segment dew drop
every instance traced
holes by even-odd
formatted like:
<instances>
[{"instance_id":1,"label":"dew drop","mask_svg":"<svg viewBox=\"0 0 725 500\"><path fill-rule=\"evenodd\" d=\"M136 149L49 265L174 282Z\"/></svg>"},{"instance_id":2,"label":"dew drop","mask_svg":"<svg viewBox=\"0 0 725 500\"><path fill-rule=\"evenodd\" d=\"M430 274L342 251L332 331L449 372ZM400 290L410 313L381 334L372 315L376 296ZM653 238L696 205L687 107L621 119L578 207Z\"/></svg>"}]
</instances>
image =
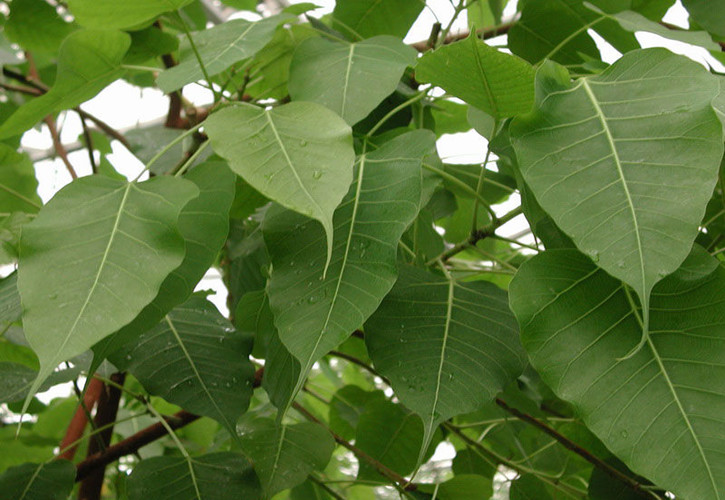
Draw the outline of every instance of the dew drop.
<instances>
[{"instance_id":1,"label":"dew drop","mask_svg":"<svg viewBox=\"0 0 725 500\"><path fill-rule=\"evenodd\" d=\"M593 250L589 252L588 253L592 261L596 263L597 262L599 261L599 252L595 250Z\"/></svg>"},{"instance_id":2,"label":"dew drop","mask_svg":"<svg viewBox=\"0 0 725 500\"><path fill-rule=\"evenodd\" d=\"M620 433L622 438L627 438L628 436L628 432L626 430L622 430L624 431L620 431L622 432Z\"/></svg>"},{"instance_id":3,"label":"dew drop","mask_svg":"<svg viewBox=\"0 0 725 500\"><path fill-rule=\"evenodd\" d=\"M322 171L318 170L314 170L312 175L314 179L320 179L322 175Z\"/></svg>"},{"instance_id":4,"label":"dew drop","mask_svg":"<svg viewBox=\"0 0 725 500\"><path fill-rule=\"evenodd\" d=\"M299 144L301 148L302 147L306 147L308 143L306 140L300 140Z\"/></svg>"},{"instance_id":5,"label":"dew drop","mask_svg":"<svg viewBox=\"0 0 725 500\"><path fill-rule=\"evenodd\" d=\"M308 298L308 303L313 304L317 302L319 300L318 297L313 295Z\"/></svg>"}]
</instances>

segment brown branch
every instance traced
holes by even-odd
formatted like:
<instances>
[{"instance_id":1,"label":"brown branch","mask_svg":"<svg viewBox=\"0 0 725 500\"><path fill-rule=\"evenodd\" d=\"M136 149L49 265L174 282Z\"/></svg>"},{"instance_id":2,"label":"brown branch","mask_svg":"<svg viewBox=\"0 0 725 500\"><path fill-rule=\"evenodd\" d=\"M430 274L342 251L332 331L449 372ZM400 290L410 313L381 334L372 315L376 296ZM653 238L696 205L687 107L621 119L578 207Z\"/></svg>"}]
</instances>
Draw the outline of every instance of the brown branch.
<instances>
[{"instance_id":1,"label":"brown branch","mask_svg":"<svg viewBox=\"0 0 725 500\"><path fill-rule=\"evenodd\" d=\"M74 111L79 114L79 116L88 120L95 124L100 130L113 139L117 140L128 149L131 150L131 146L127 139L121 133L100 119L78 107L74 108Z\"/></svg>"},{"instance_id":2,"label":"brown branch","mask_svg":"<svg viewBox=\"0 0 725 500\"><path fill-rule=\"evenodd\" d=\"M508 22L500 25L475 31L481 39L488 39L508 33L509 30L516 22ZM466 38L470 35L470 31L463 31L461 32L447 35L442 44L449 44ZM412 43L410 46L420 52L424 52L430 49L430 39Z\"/></svg>"},{"instance_id":3,"label":"brown branch","mask_svg":"<svg viewBox=\"0 0 725 500\"><path fill-rule=\"evenodd\" d=\"M43 92L35 88L31 87L11 85L11 84L0 83L0 88L10 91L21 93L27 95L38 96L43 94Z\"/></svg>"},{"instance_id":4,"label":"brown branch","mask_svg":"<svg viewBox=\"0 0 725 500\"><path fill-rule=\"evenodd\" d=\"M91 168L93 174L97 173L98 167L95 160L94 153L93 142L89 127L88 127L86 119L82 116L79 115L82 127L83 132L83 136L86 143L86 148L88 152L89 160Z\"/></svg>"},{"instance_id":5,"label":"brown branch","mask_svg":"<svg viewBox=\"0 0 725 500\"><path fill-rule=\"evenodd\" d=\"M79 404L67 428L59 447L63 452L57 458L72 460L79 445L69 446L73 443L78 441L83 435L88 419L88 415L87 411L90 411L96 403L101 393L104 384L100 380L93 379L90 382L83 399L83 403Z\"/></svg>"},{"instance_id":6,"label":"brown branch","mask_svg":"<svg viewBox=\"0 0 725 500\"><path fill-rule=\"evenodd\" d=\"M109 446L113 432L113 423L116 419L121 395L121 388L125 380L125 373L113 373L110 378L116 385L104 384L98 402L94 422L97 429L104 429L89 442L87 456L91 456L104 450ZM80 483L78 500L100 500L105 474L105 467L97 467Z\"/></svg>"},{"instance_id":7,"label":"brown branch","mask_svg":"<svg viewBox=\"0 0 725 500\"><path fill-rule=\"evenodd\" d=\"M139 449L148 444L167 435L167 430L160 421L149 426L121 441L101 451L89 456L77 465L76 481L82 481L100 467L104 467L124 456L136 453ZM197 420L200 416L183 410L172 415L164 417L169 427L173 430L181 428ZM255 372L252 386L256 388L260 386L264 368L262 367Z\"/></svg>"},{"instance_id":8,"label":"brown branch","mask_svg":"<svg viewBox=\"0 0 725 500\"><path fill-rule=\"evenodd\" d=\"M644 490L642 484L612 466L575 443L542 421L517 409L510 406L502 399L496 398L495 402L500 407L520 420L529 424L535 427L554 439L566 448L580 456L585 460L604 472L612 478L621 482L631 489L637 494L646 498L652 498L648 492Z\"/></svg>"},{"instance_id":9,"label":"brown branch","mask_svg":"<svg viewBox=\"0 0 725 500\"><path fill-rule=\"evenodd\" d=\"M52 140L55 151L58 157L60 157L64 164L72 179L77 179L78 175L69 160L67 151L61 141L54 118L50 115L44 119L44 121L48 127Z\"/></svg>"}]
</instances>

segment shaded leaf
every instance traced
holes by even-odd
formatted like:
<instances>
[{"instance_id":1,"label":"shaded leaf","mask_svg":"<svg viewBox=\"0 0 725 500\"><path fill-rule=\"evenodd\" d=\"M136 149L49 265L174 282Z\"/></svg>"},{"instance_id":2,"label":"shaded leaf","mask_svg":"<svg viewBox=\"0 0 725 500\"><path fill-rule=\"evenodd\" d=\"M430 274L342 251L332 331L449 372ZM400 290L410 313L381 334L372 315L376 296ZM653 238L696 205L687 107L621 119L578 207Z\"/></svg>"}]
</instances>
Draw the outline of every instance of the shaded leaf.
<instances>
[{"instance_id":1,"label":"shaded leaf","mask_svg":"<svg viewBox=\"0 0 725 500\"><path fill-rule=\"evenodd\" d=\"M380 36L356 43L348 44L330 41L320 37L310 38L304 41L296 50L291 63L288 87L293 100L317 102L333 110L352 125L363 119L380 104L383 99L396 90L399 81L407 66L414 64L416 51L392 36Z\"/></svg>"},{"instance_id":2,"label":"shaded leaf","mask_svg":"<svg viewBox=\"0 0 725 500\"><path fill-rule=\"evenodd\" d=\"M397 245L403 232L416 216L420 197L422 157L434 148L434 135L427 131L415 131L397 137L373 152L361 155L356 164L353 184L334 216L334 243L329 269L325 277L324 235L312 221L292 212L273 207L267 212L263 225L263 232L273 267L267 290L281 341L301 364L301 373L292 397L300 388L315 361L344 340L368 318L395 282Z\"/></svg>"},{"instance_id":3,"label":"shaded leaf","mask_svg":"<svg viewBox=\"0 0 725 500\"><path fill-rule=\"evenodd\" d=\"M588 258L573 250L546 251L523 264L510 286L511 306L521 325L522 340L534 367L559 397L573 403L589 429L636 473L643 474L665 489L685 498L719 498L725 488L725 479L721 446L721 417L725 403L722 369L725 364L725 311L718 299L725 288L725 270L698 246L676 273L661 281L653 290L650 334L644 347L628 360L618 360L636 344L641 324L626 287L597 267Z\"/></svg>"},{"instance_id":4,"label":"shaded leaf","mask_svg":"<svg viewBox=\"0 0 725 500\"><path fill-rule=\"evenodd\" d=\"M510 500L551 500L552 498L542 482L537 477L532 474L523 474L511 483L509 494ZM612 499L625 500L618 496L606 497Z\"/></svg>"},{"instance_id":5,"label":"shaded leaf","mask_svg":"<svg viewBox=\"0 0 725 500\"><path fill-rule=\"evenodd\" d=\"M253 56L267 44L273 37L276 27L281 23L292 18L288 15L279 15L266 18L256 22L252 22L242 19L234 19L205 30L192 34L199 56L203 62L208 75L212 76L222 72L235 63ZM177 65L162 72L157 79L157 83L160 89L167 93L179 89L185 85L203 79L204 75L195 53L191 54Z\"/></svg>"},{"instance_id":6,"label":"shaded leaf","mask_svg":"<svg viewBox=\"0 0 725 500\"><path fill-rule=\"evenodd\" d=\"M261 500L262 490L250 463L242 455L231 452L220 452L194 457L174 457L170 456L156 457L143 460L136 465L127 482L129 500L212 500Z\"/></svg>"},{"instance_id":7,"label":"shaded leaf","mask_svg":"<svg viewBox=\"0 0 725 500\"><path fill-rule=\"evenodd\" d=\"M75 482L76 468L72 463L66 460L52 460L54 461L39 464L29 463L9 468L0 477L0 500L66 500L71 492Z\"/></svg>"},{"instance_id":8,"label":"shaded leaf","mask_svg":"<svg viewBox=\"0 0 725 500\"><path fill-rule=\"evenodd\" d=\"M129 34L113 31L87 30L79 30L66 37L59 49L56 78L53 87L46 93L29 101L16 110L0 127L0 138L6 138L15 135L28 129L49 114L76 106L93 97L109 84L121 76L123 72L120 66L130 43Z\"/></svg>"},{"instance_id":9,"label":"shaded leaf","mask_svg":"<svg viewBox=\"0 0 725 500\"><path fill-rule=\"evenodd\" d=\"M352 167L354 160L351 129L341 118L321 105L304 102L293 102L268 110L246 104L222 109L206 120L205 127L215 151L228 160L232 169L260 193L290 209L320 221L326 232L328 261L331 257L333 236L333 213L347 191L352 178Z\"/></svg>"},{"instance_id":10,"label":"shaded leaf","mask_svg":"<svg viewBox=\"0 0 725 500\"><path fill-rule=\"evenodd\" d=\"M95 343L127 324L153 300L166 276L179 265L184 257L184 241L177 229L179 214L188 201L199 194L192 182L177 178L163 177L140 183L127 183L99 176L79 178L61 190L23 230L18 276L18 285L24 309L23 323L26 339L39 358L41 368L32 393L59 363L85 351Z\"/></svg>"},{"instance_id":11,"label":"shaded leaf","mask_svg":"<svg viewBox=\"0 0 725 500\"><path fill-rule=\"evenodd\" d=\"M689 13L692 19L710 32L721 37L725 37L725 2L722 0L682 0L682 3Z\"/></svg>"},{"instance_id":12,"label":"shaded leaf","mask_svg":"<svg viewBox=\"0 0 725 500\"><path fill-rule=\"evenodd\" d=\"M373 401L379 401L387 399L383 392L378 390L374 391L366 391L355 385L348 385L339 389L332 397L329 407L328 419L330 428L344 439L351 440L355 438L356 430L361 416L367 404Z\"/></svg>"},{"instance_id":13,"label":"shaded leaf","mask_svg":"<svg viewBox=\"0 0 725 500\"><path fill-rule=\"evenodd\" d=\"M14 272L0 281L0 331L5 332L11 324L19 320L22 314L22 310L19 293L17 287L17 272Z\"/></svg>"},{"instance_id":14,"label":"shaded leaf","mask_svg":"<svg viewBox=\"0 0 725 500\"><path fill-rule=\"evenodd\" d=\"M426 484L420 490L429 493L433 493L436 499L445 500L488 500L491 496L493 492L493 487L491 479L482 476L474 475L460 475L436 485L432 484Z\"/></svg>"},{"instance_id":15,"label":"shaded leaf","mask_svg":"<svg viewBox=\"0 0 725 500\"><path fill-rule=\"evenodd\" d=\"M322 470L328 463L335 445L334 441L328 432L318 424L304 423L278 426L272 420L258 419L239 429L242 450L253 462L267 497L271 497L276 493L302 483L313 470Z\"/></svg>"},{"instance_id":16,"label":"shaded leaf","mask_svg":"<svg viewBox=\"0 0 725 500\"><path fill-rule=\"evenodd\" d=\"M424 448L428 444L433 432L439 423L453 416L475 410L491 399L506 385L523 371L525 358L518 341L516 323L508 308L505 292L486 282L461 283L417 268L404 267L393 289L365 325L365 338L370 356L379 372L391 380L394 391L403 403L423 419L425 432Z\"/></svg>"},{"instance_id":17,"label":"shaded leaf","mask_svg":"<svg viewBox=\"0 0 725 500\"><path fill-rule=\"evenodd\" d=\"M337 0L332 17L333 27L341 32L353 37L369 38L378 35L392 35L402 39L406 34L424 7L424 2L404 0Z\"/></svg>"},{"instance_id":18,"label":"shaded leaf","mask_svg":"<svg viewBox=\"0 0 725 500\"><path fill-rule=\"evenodd\" d=\"M108 29L119 29L130 28L149 22L162 13L179 9L192 2L194 0L124 0L122 9L116 0L68 0L68 6L75 19L79 24L90 27L98 27Z\"/></svg>"},{"instance_id":19,"label":"shaded leaf","mask_svg":"<svg viewBox=\"0 0 725 500\"><path fill-rule=\"evenodd\" d=\"M472 34L465 40L447 45L426 54L416 64L416 80L423 82L428 82L442 88L452 95L485 112L498 119L512 116L530 111L534 102L534 70L527 62L515 56L501 52Z\"/></svg>"},{"instance_id":20,"label":"shaded leaf","mask_svg":"<svg viewBox=\"0 0 725 500\"><path fill-rule=\"evenodd\" d=\"M609 273L633 287L643 304L644 336L647 332L650 293L655 283L678 268L689 252L717 178L723 146L721 125L710 104L719 91L718 82L696 63L658 47L628 53L599 76L583 78L571 85L566 74L550 63L543 66L537 76L537 111L527 116L514 119L510 131L523 177L541 206L578 247Z\"/></svg>"},{"instance_id":21,"label":"shaded leaf","mask_svg":"<svg viewBox=\"0 0 725 500\"><path fill-rule=\"evenodd\" d=\"M252 338L235 331L232 326L217 310L215 306L202 297L192 296L188 301L172 310L158 326L143 334L132 344L117 351L111 359L125 358L125 366L151 394L157 395L191 412L213 418L225 426L230 432L234 432L236 421L247 408L252 394L252 380L255 369L249 360Z\"/></svg>"}]
</instances>

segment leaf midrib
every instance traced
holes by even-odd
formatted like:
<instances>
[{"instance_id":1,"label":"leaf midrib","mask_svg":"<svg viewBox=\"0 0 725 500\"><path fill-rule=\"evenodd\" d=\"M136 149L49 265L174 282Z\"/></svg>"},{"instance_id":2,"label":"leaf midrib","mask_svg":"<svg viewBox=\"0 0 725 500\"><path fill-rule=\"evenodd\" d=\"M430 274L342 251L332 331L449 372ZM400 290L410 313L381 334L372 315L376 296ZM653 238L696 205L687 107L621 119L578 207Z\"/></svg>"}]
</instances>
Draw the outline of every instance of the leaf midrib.
<instances>
[{"instance_id":1,"label":"leaf midrib","mask_svg":"<svg viewBox=\"0 0 725 500\"><path fill-rule=\"evenodd\" d=\"M116 235L119 231L120 220L125 208L127 202L128 196L133 184L129 182L126 186L108 242L105 249L93 283L80 310L75 319L74 322L57 351L53 362L63 355L63 351L73 334L91 299L100 280L100 277L108 260L108 256Z\"/></svg>"},{"instance_id":2,"label":"leaf midrib","mask_svg":"<svg viewBox=\"0 0 725 500\"><path fill-rule=\"evenodd\" d=\"M696 446L703 463L712 487L712 491L716 496L716 500L720 500L721 498L715 479L710 466L699 439L682 404L674 386L664 365L660 355L650 336L648 334L646 341L650 349L669 390L671 393L681 415Z\"/></svg>"},{"instance_id":3,"label":"leaf midrib","mask_svg":"<svg viewBox=\"0 0 725 500\"><path fill-rule=\"evenodd\" d=\"M453 304L454 298L455 281L449 276L447 307L443 339L441 349L441 353L437 376L436 388L434 394L433 404L431 406L431 412L427 426L428 428L425 434L430 435L432 432L432 428L435 421L435 411L437 407L439 396L445 355L452 317Z\"/></svg>"},{"instance_id":4,"label":"leaf midrib","mask_svg":"<svg viewBox=\"0 0 725 500\"><path fill-rule=\"evenodd\" d=\"M616 147L614 139L604 114L586 78L582 78L582 87L585 91L595 110L603 129L614 160L618 175L621 182L627 199L627 203L633 222L639 260L640 265L641 287L639 291L641 294L640 298L645 308L647 307L647 283L646 279L644 257L639 224L632 197L624 173L618 151ZM649 313L646 310L645 314Z\"/></svg>"}]
</instances>

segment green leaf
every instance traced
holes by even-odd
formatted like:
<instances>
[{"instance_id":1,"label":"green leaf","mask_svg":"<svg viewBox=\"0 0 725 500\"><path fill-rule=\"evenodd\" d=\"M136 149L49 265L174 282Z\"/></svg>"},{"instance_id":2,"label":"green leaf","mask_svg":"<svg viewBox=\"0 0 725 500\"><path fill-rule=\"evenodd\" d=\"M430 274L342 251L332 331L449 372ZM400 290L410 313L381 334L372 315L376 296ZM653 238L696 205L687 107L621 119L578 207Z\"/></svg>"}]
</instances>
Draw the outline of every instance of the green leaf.
<instances>
[{"instance_id":1,"label":"green leaf","mask_svg":"<svg viewBox=\"0 0 725 500\"><path fill-rule=\"evenodd\" d=\"M320 37L307 39L296 50L291 63L288 87L292 100L317 102L334 111L352 125L363 119L381 103L384 98L396 90L398 83L406 68L414 64L416 59L416 51L392 36L378 36L361 42L348 44L331 41Z\"/></svg>"},{"instance_id":2,"label":"green leaf","mask_svg":"<svg viewBox=\"0 0 725 500\"><path fill-rule=\"evenodd\" d=\"M185 175L185 179L194 183L199 190L199 196L186 204L179 215L178 228L184 240L186 252L180 265L165 278L155 298L136 318L113 335L104 339L94 346L94 363L98 363L125 344L135 339L142 333L159 323L169 311L189 298L196 285L213 263L228 234L229 222L228 213L232 202L235 176L224 162L207 161L195 167ZM123 358L118 361L117 367L124 369ZM98 367L93 364L91 371Z\"/></svg>"},{"instance_id":3,"label":"green leaf","mask_svg":"<svg viewBox=\"0 0 725 500\"><path fill-rule=\"evenodd\" d=\"M18 278L18 285L24 309L23 321L25 337L39 358L41 367L31 394L59 363L85 351L95 343L127 324L153 300L166 276L181 264L184 254L184 241L177 229L179 214L188 201L198 195L199 190L191 182L177 178L156 178L140 184L122 182L99 176L79 178L61 190L41 211L33 222L25 226L22 234Z\"/></svg>"},{"instance_id":4,"label":"green leaf","mask_svg":"<svg viewBox=\"0 0 725 500\"><path fill-rule=\"evenodd\" d=\"M199 56L202 60L209 76L213 76L225 70L235 63L253 56L272 40L277 25L293 17L288 15L279 15L252 22L242 19L234 19L205 30L192 34ZM191 52L190 57L183 60L177 65L162 72L157 79L157 83L160 89L167 93L177 90L185 85L203 79L204 75L195 54Z\"/></svg>"},{"instance_id":5,"label":"green leaf","mask_svg":"<svg viewBox=\"0 0 725 500\"><path fill-rule=\"evenodd\" d=\"M109 29L122 29L135 27L144 23L148 23L162 13L180 9L194 0L125 0L121 9L116 0L68 0L68 6L76 21L80 24L89 27Z\"/></svg>"},{"instance_id":6,"label":"green leaf","mask_svg":"<svg viewBox=\"0 0 725 500\"><path fill-rule=\"evenodd\" d=\"M366 391L355 385L347 385L338 390L332 397L329 407L329 428L344 439L351 440L355 439L356 430L361 416L367 404L373 401L385 400L386 398L383 392L378 390L374 391Z\"/></svg>"},{"instance_id":7,"label":"green leaf","mask_svg":"<svg viewBox=\"0 0 725 500\"><path fill-rule=\"evenodd\" d=\"M179 42L177 37L156 27L150 27L143 30L135 31L130 33L132 40L131 45L124 59L124 63L129 64L141 64L161 55L171 53L178 49ZM141 132L145 130L144 128L134 129L134 132ZM126 135L127 140L129 135Z\"/></svg>"},{"instance_id":8,"label":"green leaf","mask_svg":"<svg viewBox=\"0 0 725 500\"><path fill-rule=\"evenodd\" d=\"M493 478L496 473L496 468L489 458L484 456L481 452L474 448L465 448L456 451L456 456L453 458L451 467L454 474L459 475L474 474L489 478Z\"/></svg>"},{"instance_id":9,"label":"green leaf","mask_svg":"<svg viewBox=\"0 0 725 500\"><path fill-rule=\"evenodd\" d=\"M353 184L334 216L334 243L329 269L325 277L324 235L312 221L292 212L273 207L267 212L263 225L263 232L272 263L272 272L268 285L269 300L281 341L301 363L301 374L291 397L300 389L315 361L344 340L372 314L395 282L397 245L403 232L416 216L420 197L422 158L434 148L434 135L428 131L414 131L396 138L371 153L363 153L356 164Z\"/></svg>"},{"instance_id":10,"label":"green leaf","mask_svg":"<svg viewBox=\"0 0 725 500\"><path fill-rule=\"evenodd\" d=\"M373 399L365 406L364 410L359 416L355 438L355 445L369 456L394 471L402 475L407 475L413 472L416 466L424 435L424 430L420 419L413 413L396 404L384 399ZM358 480L372 480L385 481L385 478L378 473L376 468L366 461L361 460L357 476ZM429 451L429 456L435 450L434 445Z\"/></svg>"},{"instance_id":11,"label":"green leaf","mask_svg":"<svg viewBox=\"0 0 725 500\"><path fill-rule=\"evenodd\" d=\"M20 400L26 397L29 389L37 375L37 371L23 364L12 362L1 361L0 364L0 402L8 403Z\"/></svg>"},{"instance_id":12,"label":"green leaf","mask_svg":"<svg viewBox=\"0 0 725 500\"><path fill-rule=\"evenodd\" d=\"M472 34L465 40L444 46L423 56L416 66L416 77L418 81L431 83L442 88L452 95L485 112L498 119L512 116L530 111L534 102L534 70L527 62L515 56L501 52Z\"/></svg>"},{"instance_id":13,"label":"green leaf","mask_svg":"<svg viewBox=\"0 0 725 500\"><path fill-rule=\"evenodd\" d=\"M3 167L0 171L0 212L9 213L18 211L28 213L37 213L42 203L37 193L38 184L32 162L26 154L19 153L13 148L4 144L0 144L0 163Z\"/></svg>"},{"instance_id":14,"label":"green leaf","mask_svg":"<svg viewBox=\"0 0 725 500\"><path fill-rule=\"evenodd\" d=\"M617 359L636 346L641 320L626 287L597 267L585 256L573 250L546 251L522 265L510 286L511 306L521 326L522 340L533 366L559 397L574 404L578 414L607 447L635 472L646 476L660 486L684 498L721 498L725 489L721 427L725 401L722 371L725 364L725 310L719 298L725 289L725 270L700 247L696 247L680 269L659 283L653 292L650 334L644 347L628 360Z\"/></svg>"},{"instance_id":15,"label":"green leaf","mask_svg":"<svg viewBox=\"0 0 725 500\"><path fill-rule=\"evenodd\" d=\"M211 500L261 500L262 492L259 482L248 460L238 453L230 452L219 452L195 457L175 457L171 456L155 457L143 460L136 465L127 482L129 500Z\"/></svg>"},{"instance_id":16,"label":"green leaf","mask_svg":"<svg viewBox=\"0 0 725 500\"><path fill-rule=\"evenodd\" d=\"M422 485L421 490L428 493L433 493L435 498L441 500L488 500L491 496L493 492L493 487L492 480L488 478L476 475L460 475L436 485L430 484Z\"/></svg>"},{"instance_id":17,"label":"green leaf","mask_svg":"<svg viewBox=\"0 0 725 500\"><path fill-rule=\"evenodd\" d=\"M289 351L281 341L275 327L268 342L265 363L265 375L263 379L263 387L267 393L271 402L279 409L284 409L290 404L296 393L296 387L301 375L301 364ZM266 309L270 307L267 302Z\"/></svg>"},{"instance_id":18,"label":"green leaf","mask_svg":"<svg viewBox=\"0 0 725 500\"><path fill-rule=\"evenodd\" d=\"M76 468L72 463L66 460L55 460L50 462L38 464L29 463L9 468L0 476L0 500L66 500L71 492L75 482Z\"/></svg>"},{"instance_id":19,"label":"green leaf","mask_svg":"<svg viewBox=\"0 0 725 500\"><path fill-rule=\"evenodd\" d=\"M293 102L268 110L245 104L223 109L209 117L204 124L215 152L228 160L232 169L260 193L288 208L318 220L324 228L327 236L327 260L331 259L333 238L333 213L347 191L352 180L352 167L354 160L351 129L340 117L321 105L305 102Z\"/></svg>"},{"instance_id":20,"label":"green leaf","mask_svg":"<svg viewBox=\"0 0 725 500\"><path fill-rule=\"evenodd\" d=\"M511 483L509 494L509 500L552 500L552 497L546 489L544 483L532 474L523 474ZM625 500L622 496L615 495L606 498L609 499Z\"/></svg>"},{"instance_id":21,"label":"green leaf","mask_svg":"<svg viewBox=\"0 0 725 500\"><path fill-rule=\"evenodd\" d=\"M641 500L642 496L620 481L614 479L605 472L598 468L594 468L589 481L588 490L590 500L609 500L615 498L618 500ZM530 498L538 500L539 497L532 497ZM527 500L525 496L522 500Z\"/></svg>"},{"instance_id":22,"label":"green leaf","mask_svg":"<svg viewBox=\"0 0 725 500\"><path fill-rule=\"evenodd\" d=\"M167 128L162 125L131 129L125 136L130 145L130 150L142 163L146 164L159 153L162 145L171 143L181 135L182 131L175 129ZM169 172L178 165L180 157L182 158L185 150L186 142L182 140L171 147L155 161L150 170L156 175L165 174Z\"/></svg>"},{"instance_id":23,"label":"green leaf","mask_svg":"<svg viewBox=\"0 0 725 500\"><path fill-rule=\"evenodd\" d=\"M712 33L720 37L725 37L725 2L722 0L682 0L682 3L689 13L691 18L698 24Z\"/></svg>"},{"instance_id":24,"label":"green leaf","mask_svg":"<svg viewBox=\"0 0 725 500\"><path fill-rule=\"evenodd\" d=\"M28 129L49 114L74 107L93 97L109 84L121 76L123 71L120 67L124 56L130 45L130 38L128 34L114 31L80 30L68 36L60 46L57 65L57 75L53 87L46 93L29 101L16 110L0 127L0 138L10 137Z\"/></svg>"},{"instance_id":25,"label":"green leaf","mask_svg":"<svg viewBox=\"0 0 725 500\"><path fill-rule=\"evenodd\" d=\"M214 418L234 434L236 421L248 407L252 392L253 366L249 360L253 338L235 331L232 326L209 301L199 296L192 296L188 301L172 310L158 326L140 336L136 342L117 351L111 359L125 358L125 368L132 373L149 392L194 413Z\"/></svg>"},{"instance_id":26,"label":"green leaf","mask_svg":"<svg viewBox=\"0 0 725 500\"><path fill-rule=\"evenodd\" d=\"M332 17L333 27L349 36L367 38L379 35L391 35L403 39L425 6L423 2L404 0L337 0Z\"/></svg>"},{"instance_id":27,"label":"green leaf","mask_svg":"<svg viewBox=\"0 0 725 500\"><path fill-rule=\"evenodd\" d=\"M74 24L64 21L57 13L55 7L43 0L14 0L10 5L10 11L8 19L4 26L4 31L10 41L18 44L25 50L35 52L48 52L55 53L63 40L78 27Z\"/></svg>"},{"instance_id":28,"label":"green leaf","mask_svg":"<svg viewBox=\"0 0 725 500\"><path fill-rule=\"evenodd\" d=\"M463 283L416 268L404 267L393 289L365 325L365 338L370 356L379 372L390 379L394 390L400 401L423 418L425 434L424 448L426 448L437 425L450 417L475 410L491 399L524 370L525 357L518 341L516 323L508 308L505 292L488 282Z\"/></svg>"},{"instance_id":29,"label":"green leaf","mask_svg":"<svg viewBox=\"0 0 725 500\"><path fill-rule=\"evenodd\" d=\"M271 497L278 492L301 484L313 470L323 470L328 463L335 446L334 440L324 428L317 424L305 423L278 426L270 419L257 419L240 429L241 449L253 462L267 497Z\"/></svg>"},{"instance_id":30,"label":"green leaf","mask_svg":"<svg viewBox=\"0 0 725 500\"><path fill-rule=\"evenodd\" d=\"M537 109L532 114L514 119L510 131L523 177L541 206L578 247L609 273L625 282L635 290L643 306L644 326L642 338L647 334L649 293L657 282L677 269L689 252L716 181L723 150L722 127L710 103L719 91L717 80L695 62L660 48L635 51L627 54L599 76L583 78L571 85L551 63L544 65L537 76Z\"/></svg>"}]
</instances>

